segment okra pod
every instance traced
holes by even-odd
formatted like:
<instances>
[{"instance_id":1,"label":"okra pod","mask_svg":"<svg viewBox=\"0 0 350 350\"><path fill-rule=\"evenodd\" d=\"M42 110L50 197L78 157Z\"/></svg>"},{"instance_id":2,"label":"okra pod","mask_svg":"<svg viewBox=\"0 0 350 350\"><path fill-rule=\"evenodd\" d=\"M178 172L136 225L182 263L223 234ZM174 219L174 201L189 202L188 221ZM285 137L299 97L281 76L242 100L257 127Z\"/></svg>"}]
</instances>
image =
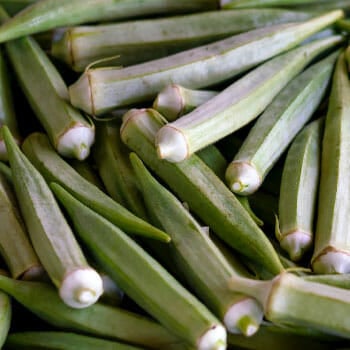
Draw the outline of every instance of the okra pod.
<instances>
[{"instance_id":1,"label":"okra pod","mask_svg":"<svg viewBox=\"0 0 350 350\"><path fill-rule=\"evenodd\" d=\"M334 67L339 51L312 65L303 72L290 81L272 101L250 130L241 147L227 168L226 173L226 182L233 192L242 195L249 195L256 191L262 184L267 174L284 152L294 138L304 126L312 117L319 106L325 95L331 79Z\"/></svg>"},{"instance_id":2,"label":"okra pod","mask_svg":"<svg viewBox=\"0 0 350 350\"><path fill-rule=\"evenodd\" d=\"M9 295L1 290L0 295L0 347L3 348L5 342L8 336L8 334L10 330L12 318L12 303ZM3 274L2 271L1 274Z\"/></svg>"},{"instance_id":3,"label":"okra pod","mask_svg":"<svg viewBox=\"0 0 350 350\"><path fill-rule=\"evenodd\" d=\"M123 143L120 138L120 121L114 121L112 122L105 122L97 123L96 130L96 142L93 151L93 156L99 173L108 194L114 199L136 215L144 219L148 218L146 212L129 158L129 150Z\"/></svg>"},{"instance_id":4,"label":"okra pod","mask_svg":"<svg viewBox=\"0 0 350 350\"><path fill-rule=\"evenodd\" d=\"M71 332L57 331L26 331L22 332L15 332L8 335L5 345L6 349L34 349L73 350L79 349L90 350L102 349L107 350L141 350L141 348L109 340Z\"/></svg>"},{"instance_id":5,"label":"okra pod","mask_svg":"<svg viewBox=\"0 0 350 350\"><path fill-rule=\"evenodd\" d=\"M36 132L29 135L24 141L22 147L24 153L39 171L48 183L53 181L57 182L63 186L78 199L119 227L129 233L135 235L140 235L167 242L170 240L169 235L133 214L97 187L82 177L61 157L54 150L45 134Z\"/></svg>"},{"instance_id":6,"label":"okra pod","mask_svg":"<svg viewBox=\"0 0 350 350\"><path fill-rule=\"evenodd\" d=\"M278 54L286 51L299 44L308 37L333 23L344 16L343 11L333 11L318 17L298 23L291 23L268 26L241 34L235 35L228 38L162 58L123 68L116 67L88 69L76 82L69 87L70 99L73 105L92 115L99 115L115 108L154 99L159 91L171 83L183 85L191 89L203 88L226 80L244 72L266 60Z\"/></svg>"},{"instance_id":7,"label":"okra pod","mask_svg":"<svg viewBox=\"0 0 350 350\"><path fill-rule=\"evenodd\" d=\"M12 96L10 83L9 80L8 65L5 60L3 48L0 51L0 127L6 124L15 138L18 145L21 141L21 137L18 124L17 117L14 110L13 100ZM6 149L3 141L0 136L0 160L4 161L8 160Z\"/></svg>"},{"instance_id":8,"label":"okra pod","mask_svg":"<svg viewBox=\"0 0 350 350\"><path fill-rule=\"evenodd\" d=\"M269 321L277 325L281 325L310 328L315 330L349 339L350 321L349 315L350 309L350 294L347 290L315 282L308 281L291 273L284 272L269 281L260 281L238 276L233 276L230 281L233 290L245 293L256 298L263 304L265 317Z\"/></svg>"},{"instance_id":9,"label":"okra pod","mask_svg":"<svg viewBox=\"0 0 350 350\"><path fill-rule=\"evenodd\" d=\"M68 305L75 308L83 308L95 303L103 292L102 279L96 271L89 266L77 241L72 231L58 205L53 194L40 173L17 146L8 128L5 125L2 129L2 133L6 146L12 171L15 192L26 227L35 251L53 283L58 287L60 297Z\"/></svg>"},{"instance_id":10,"label":"okra pod","mask_svg":"<svg viewBox=\"0 0 350 350\"><path fill-rule=\"evenodd\" d=\"M167 1L165 4L163 0L152 0L145 2L141 0L122 0L118 1L112 0L42 0L34 3L18 13L11 19L1 26L0 33L0 42L5 42L10 40L60 27L83 23L126 19L141 16L154 15L166 13L181 13L192 12L217 9L218 5L217 0L201 0L197 1L175 0Z\"/></svg>"},{"instance_id":11,"label":"okra pod","mask_svg":"<svg viewBox=\"0 0 350 350\"><path fill-rule=\"evenodd\" d=\"M312 245L314 240L314 228L316 205L320 172L320 153L323 128L323 119L318 119L311 123L302 130L293 142L289 150L285 161L281 184L279 203L279 216L276 228L276 236L279 241L282 248L287 251L290 257L294 261L299 260Z\"/></svg>"},{"instance_id":12,"label":"okra pod","mask_svg":"<svg viewBox=\"0 0 350 350\"><path fill-rule=\"evenodd\" d=\"M293 7L297 7L300 5L307 5L323 3L329 1L321 0L223 0L222 5L223 9L238 8L256 8L263 7L261 8L268 7L279 7L281 8L285 6Z\"/></svg>"},{"instance_id":13,"label":"okra pod","mask_svg":"<svg viewBox=\"0 0 350 350\"><path fill-rule=\"evenodd\" d=\"M318 273L350 273L350 236L348 232L348 214L350 210L350 180L347 175L350 170L350 151L347 140L349 136L350 124L348 116L350 112L350 83L344 53L342 53L338 59L333 77L322 142L320 182L315 237L315 245L311 262L313 270Z\"/></svg>"},{"instance_id":14,"label":"okra pod","mask_svg":"<svg viewBox=\"0 0 350 350\"><path fill-rule=\"evenodd\" d=\"M3 162L0 161L0 173L10 182L12 182L12 173L11 169L8 165Z\"/></svg>"},{"instance_id":15,"label":"okra pod","mask_svg":"<svg viewBox=\"0 0 350 350\"><path fill-rule=\"evenodd\" d=\"M270 242L251 217L249 213L244 209L235 196L227 187L201 159L195 155L180 163L172 163L163 161L158 158L154 142L155 134L164 124L164 119L157 111L150 109L134 109L125 114L121 130L121 137L124 143L138 155L158 176L164 180L183 202L188 203L189 208L193 212L220 237L229 245L237 250L242 254L249 257L266 268L272 274L279 273L283 268Z\"/></svg>"},{"instance_id":16,"label":"okra pod","mask_svg":"<svg viewBox=\"0 0 350 350\"><path fill-rule=\"evenodd\" d=\"M189 292L155 260L134 241L118 228L101 216L87 207L72 196L62 187L55 183L51 183L51 188L67 212L74 225L76 232L90 250L93 256L106 270L110 275L134 301L167 328L181 339L194 346L199 350L204 349L222 350L226 348L226 330L212 313L193 295Z\"/></svg>"},{"instance_id":17,"label":"okra pod","mask_svg":"<svg viewBox=\"0 0 350 350\"><path fill-rule=\"evenodd\" d=\"M234 269L198 223L178 199L155 179L148 171L135 153L131 153L130 158L142 191L147 208L154 221L160 225L171 237L170 252L173 260L178 266L188 283L195 292L214 314L222 320L228 332L237 333L242 333L249 336L255 333L259 328L263 315L260 305L253 299L239 293L233 293L227 286L227 282L231 275L238 274L241 269Z\"/></svg>"},{"instance_id":18,"label":"okra pod","mask_svg":"<svg viewBox=\"0 0 350 350\"><path fill-rule=\"evenodd\" d=\"M202 104L206 102L218 94L218 92L211 90L201 90L189 89L184 87L177 84L170 84L163 89L158 93L156 98L153 104L153 108L165 117L168 121L172 121L187 113L191 111Z\"/></svg>"},{"instance_id":19,"label":"okra pod","mask_svg":"<svg viewBox=\"0 0 350 350\"><path fill-rule=\"evenodd\" d=\"M30 311L46 322L60 329L81 332L88 334L120 341L153 349L166 349L170 344L179 342L179 340L158 323L148 318L121 308L108 306L100 303L96 303L88 308L82 309L73 309L67 306L59 297L54 287L50 284L41 282L25 281L16 280L4 276L0 276L0 289L8 294Z\"/></svg>"},{"instance_id":20,"label":"okra pod","mask_svg":"<svg viewBox=\"0 0 350 350\"><path fill-rule=\"evenodd\" d=\"M0 231L0 252L2 257L5 261L8 268L13 278L33 279L40 278L44 273L42 266L35 252L29 239L27 231L25 227L21 216L17 207L17 203L14 192L9 183L4 176L0 173L0 220L2 227Z\"/></svg>"},{"instance_id":21,"label":"okra pod","mask_svg":"<svg viewBox=\"0 0 350 350\"><path fill-rule=\"evenodd\" d=\"M322 283L337 287L350 290L350 274L312 274L310 275L306 275L301 278L306 279L304 280L320 283Z\"/></svg>"},{"instance_id":22,"label":"okra pod","mask_svg":"<svg viewBox=\"0 0 350 350\"><path fill-rule=\"evenodd\" d=\"M81 160L85 159L89 154L90 148L94 141L95 132L93 123L82 115L79 111L72 107L68 101L68 92L65 83L53 64L34 39L30 37L25 37L8 42L5 47L22 89L31 107L50 138L51 142L60 154L69 157L74 157ZM8 17L2 8L0 8L0 17L2 22Z\"/></svg>"},{"instance_id":23,"label":"okra pod","mask_svg":"<svg viewBox=\"0 0 350 350\"><path fill-rule=\"evenodd\" d=\"M189 14L177 16L138 20L103 25L75 26L64 29L60 28L54 32L54 39L52 43L51 52L53 56L63 61L76 71L81 72L92 63L96 66L128 66L173 54L180 51L208 43L235 34L269 25L306 20L310 18L310 14L294 11L275 9L249 9L238 11L208 11L201 13Z\"/></svg>"},{"instance_id":24,"label":"okra pod","mask_svg":"<svg viewBox=\"0 0 350 350\"><path fill-rule=\"evenodd\" d=\"M284 87L294 78L317 56L328 49L340 44L343 40L342 36L333 36L333 37L317 40L289 51L270 60L256 68L233 83L207 102L198 107L193 111L166 125L157 133L156 141L159 157L174 162L182 161L198 150L221 139L246 125L260 115ZM237 191L244 192L239 189L247 187L234 182L231 187L237 187ZM255 179L251 181L254 185L259 179ZM330 75L330 67L326 72ZM324 88L319 91L324 91Z\"/></svg>"}]
</instances>

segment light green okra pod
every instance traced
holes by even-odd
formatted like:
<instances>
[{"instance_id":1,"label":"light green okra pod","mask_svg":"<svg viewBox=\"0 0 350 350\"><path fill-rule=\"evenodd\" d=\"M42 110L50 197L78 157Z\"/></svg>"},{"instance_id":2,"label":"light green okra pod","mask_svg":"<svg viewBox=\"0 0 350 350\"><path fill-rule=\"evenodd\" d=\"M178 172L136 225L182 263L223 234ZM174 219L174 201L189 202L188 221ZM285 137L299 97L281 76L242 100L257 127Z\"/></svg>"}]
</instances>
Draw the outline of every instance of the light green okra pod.
<instances>
[{"instance_id":1,"label":"light green okra pod","mask_svg":"<svg viewBox=\"0 0 350 350\"><path fill-rule=\"evenodd\" d=\"M29 239L28 234L17 206L16 198L10 183L6 179L4 175L0 173L0 220L1 224L0 237L0 250L2 258L4 259L12 277L15 278L31 279L40 278L44 273L43 269Z\"/></svg>"},{"instance_id":2,"label":"light green okra pod","mask_svg":"<svg viewBox=\"0 0 350 350\"><path fill-rule=\"evenodd\" d=\"M24 140L22 147L23 151L28 158L40 172L47 182L56 181L63 186L78 199L91 208L105 217L110 221L127 232L134 235L140 235L168 242L170 238L166 233L151 225L149 223L133 214L97 187L85 179L78 173L62 158L55 151L50 144L46 135L42 133L33 133Z\"/></svg>"},{"instance_id":3,"label":"light green okra pod","mask_svg":"<svg viewBox=\"0 0 350 350\"><path fill-rule=\"evenodd\" d=\"M289 150L284 164L279 201L279 216L276 225L276 236L279 241L282 248L287 251L291 259L294 261L301 259L305 252L310 249L314 241L314 227L316 207L316 202L318 191L320 172L320 162L321 142L323 130L323 119L318 119L307 126L299 133L293 142Z\"/></svg>"},{"instance_id":4,"label":"light green okra pod","mask_svg":"<svg viewBox=\"0 0 350 350\"><path fill-rule=\"evenodd\" d=\"M272 57L293 48L307 38L343 17L343 11L333 11L300 23L291 23L268 26L224 39L210 44L185 51L159 59L146 62L121 69L116 67L88 69L76 82L69 87L70 99L73 105L93 115L99 115L115 108L154 99L158 92L170 83L180 84L192 89L203 88L226 80L244 72Z\"/></svg>"},{"instance_id":5,"label":"light green okra pod","mask_svg":"<svg viewBox=\"0 0 350 350\"><path fill-rule=\"evenodd\" d=\"M51 284L40 282L19 281L4 276L0 276L0 289L8 294L30 311L49 324L54 326L59 329L75 331L100 337L123 341L123 342L142 346L153 349L167 349L170 344L178 342L178 338L174 336L158 323L148 318L121 308L108 306L100 303L96 303L88 308L82 309L73 309L64 304L57 294L56 290Z\"/></svg>"},{"instance_id":6,"label":"light green okra pod","mask_svg":"<svg viewBox=\"0 0 350 350\"><path fill-rule=\"evenodd\" d=\"M294 138L303 127L312 117L324 98L330 83L335 63L340 51L336 51L335 53L312 65L293 79L284 88L273 100L256 122L249 132L241 147L227 168L226 173L226 182L233 192L243 195L248 195L256 191L262 184L266 176L270 170L278 160Z\"/></svg>"},{"instance_id":7,"label":"light green okra pod","mask_svg":"<svg viewBox=\"0 0 350 350\"><path fill-rule=\"evenodd\" d=\"M35 40L30 37L24 37L19 39L8 42L5 47L22 89L30 105L49 137L51 142L57 151L64 156L76 158L82 160L88 157L91 145L93 144L95 135L94 124L86 118L77 110L71 106L68 100L68 91L65 83L53 64ZM1 22L4 22L8 16L1 7L0 14Z\"/></svg>"},{"instance_id":8,"label":"light green okra pod","mask_svg":"<svg viewBox=\"0 0 350 350\"><path fill-rule=\"evenodd\" d=\"M283 268L276 253L268 239L256 224L248 212L244 209L235 196L227 187L201 159L195 155L180 163L172 163L160 160L157 156L154 140L156 133L164 124L164 119L159 113L152 109L140 110L133 109L126 114L121 129L121 136L124 143L130 148L159 176L166 182L182 201L188 203L190 210L194 213L219 236L231 246L257 263L263 266L272 274L279 273Z\"/></svg>"},{"instance_id":9,"label":"light green okra pod","mask_svg":"<svg viewBox=\"0 0 350 350\"><path fill-rule=\"evenodd\" d=\"M76 349L93 350L99 349L108 350L141 350L142 348L137 347L113 341L91 336L71 332L57 331L20 331L9 334L5 342L6 349L34 349L41 350L39 349L68 350L78 350Z\"/></svg>"},{"instance_id":10,"label":"light green okra pod","mask_svg":"<svg viewBox=\"0 0 350 350\"><path fill-rule=\"evenodd\" d=\"M77 24L91 22L107 21L151 15L167 13L181 13L192 12L217 9L218 5L218 0L200 0L196 1L178 0L172 0L164 2L164 0L150 0L146 1L140 0L42 0L36 2L29 6L23 11L19 12L0 29L0 42L5 42L10 40L55 28Z\"/></svg>"},{"instance_id":11,"label":"light green okra pod","mask_svg":"<svg viewBox=\"0 0 350 350\"><path fill-rule=\"evenodd\" d=\"M264 310L265 318L276 325L280 325L310 328L328 334L343 337L349 339L350 321L349 315L350 309L350 294L348 290L315 282L311 282L287 272L284 272L269 281L260 281L238 276L233 276L230 281L233 290L245 293L256 298L262 303Z\"/></svg>"},{"instance_id":12,"label":"light green okra pod","mask_svg":"<svg viewBox=\"0 0 350 350\"><path fill-rule=\"evenodd\" d=\"M147 208L153 220L166 230L171 236L170 250L171 258L185 276L187 282L195 292L224 324L228 332L244 334L249 337L258 330L263 316L261 306L252 298L247 298L242 294L233 293L228 287L227 282L231 275L240 273L242 266L236 269L229 263L207 234L190 213L176 197L158 182L152 176L135 153L131 153L130 158L143 194Z\"/></svg>"},{"instance_id":13,"label":"light green okra pod","mask_svg":"<svg viewBox=\"0 0 350 350\"><path fill-rule=\"evenodd\" d=\"M7 125L19 145L22 139L20 133L16 114L15 114L10 82L9 79L9 69L8 65L5 60L4 51L1 47L0 54L0 127L3 125ZM6 149L4 142L0 135L0 160L4 161L8 160Z\"/></svg>"},{"instance_id":14,"label":"light green okra pod","mask_svg":"<svg viewBox=\"0 0 350 350\"><path fill-rule=\"evenodd\" d=\"M59 207L49 187L40 173L30 162L16 144L8 128L4 126L1 131L7 148L15 192L24 221L34 249L50 278L58 289L61 299L72 308L83 308L95 303L103 292L102 280L98 273L90 267L71 229Z\"/></svg>"},{"instance_id":15,"label":"light green okra pod","mask_svg":"<svg viewBox=\"0 0 350 350\"><path fill-rule=\"evenodd\" d=\"M88 247L93 256L106 270L109 274L134 301L173 333L199 350L226 350L226 330L212 313L193 295L189 292L152 257L122 231L101 216L84 205L73 197L62 187L55 183L51 183L51 188L67 212L73 223L76 232Z\"/></svg>"},{"instance_id":16,"label":"light green okra pod","mask_svg":"<svg viewBox=\"0 0 350 350\"><path fill-rule=\"evenodd\" d=\"M261 114L277 95L294 78L315 58L323 52L340 44L343 40L342 36L333 36L329 38L322 39L303 45L271 59L237 80L207 102L198 107L193 111L166 125L157 133L156 142L158 153L160 158L175 162L182 161L198 150L221 139L246 125ZM330 74L329 68L325 75ZM240 187L238 182L237 191ZM320 92L324 91L323 87Z\"/></svg>"},{"instance_id":17,"label":"light green okra pod","mask_svg":"<svg viewBox=\"0 0 350 350\"><path fill-rule=\"evenodd\" d=\"M140 192L136 183L136 179L129 158L129 150L123 143L120 138L120 121L114 121L112 122L105 122L97 123L96 128L96 143L93 150L93 156L99 173L109 195L115 200L141 218L146 219L147 215Z\"/></svg>"},{"instance_id":18,"label":"light green okra pod","mask_svg":"<svg viewBox=\"0 0 350 350\"><path fill-rule=\"evenodd\" d=\"M320 185L318 202L315 238L315 245L311 262L313 270L317 273L350 273L350 237L349 233L350 191L350 179L348 175L350 171L350 155L349 140L350 122L349 118L350 110L350 83L344 53L342 53L338 59L333 77L322 143Z\"/></svg>"},{"instance_id":19,"label":"light green okra pod","mask_svg":"<svg viewBox=\"0 0 350 350\"><path fill-rule=\"evenodd\" d=\"M208 11L200 13L177 16L129 21L120 23L75 26L64 29L60 28L54 32L51 50L52 55L67 63L74 70L80 72L84 71L88 65L101 66L128 66L153 59L164 57L177 52L214 41L232 35L268 25L306 20L311 17L310 14L294 11L275 9L249 9L247 10L221 11Z\"/></svg>"}]
</instances>

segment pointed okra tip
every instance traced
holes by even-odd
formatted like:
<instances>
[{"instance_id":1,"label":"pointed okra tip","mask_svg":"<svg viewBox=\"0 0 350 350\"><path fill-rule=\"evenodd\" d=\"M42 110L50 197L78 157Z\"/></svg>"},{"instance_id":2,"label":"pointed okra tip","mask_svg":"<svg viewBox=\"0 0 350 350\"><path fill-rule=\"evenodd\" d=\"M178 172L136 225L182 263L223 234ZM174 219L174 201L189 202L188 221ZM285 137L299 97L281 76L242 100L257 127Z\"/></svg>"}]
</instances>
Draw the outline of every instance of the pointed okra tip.
<instances>
[{"instance_id":1,"label":"pointed okra tip","mask_svg":"<svg viewBox=\"0 0 350 350\"><path fill-rule=\"evenodd\" d=\"M232 161L229 165L226 170L225 176L227 184L231 191L237 194L242 195L249 195L253 193L258 190L262 183L262 180L257 169L253 165L243 161Z\"/></svg>"}]
</instances>

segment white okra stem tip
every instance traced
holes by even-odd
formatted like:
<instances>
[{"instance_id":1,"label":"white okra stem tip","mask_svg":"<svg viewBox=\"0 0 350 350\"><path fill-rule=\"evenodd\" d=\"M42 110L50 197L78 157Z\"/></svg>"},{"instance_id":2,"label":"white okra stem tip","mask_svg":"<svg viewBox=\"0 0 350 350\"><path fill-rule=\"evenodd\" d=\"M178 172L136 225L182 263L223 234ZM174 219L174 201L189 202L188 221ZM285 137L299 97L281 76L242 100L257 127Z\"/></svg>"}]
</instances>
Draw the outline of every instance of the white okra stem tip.
<instances>
[{"instance_id":1,"label":"white okra stem tip","mask_svg":"<svg viewBox=\"0 0 350 350\"><path fill-rule=\"evenodd\" d=\"M71 128L63 134L61 136L58 141L57 145L57 149L58 153L65 157L75 158L79 160L84 160L89 156L90 152L90 148L94 142L95 138L95 131L93 127L88 127L83 125L79 125Z\"/></svg>"},{"instance_id":2,"label":"white okra stem tip","mask_svg":"<svg viewBox=\"0 0 350 350\"><path fill-rule=\"evenodd\" d=\"M312 260L312 267L315 273L326 274L331 274L335 273L342 274L350 273L350 256L348 252L337 250L332 250L331 248L327 251L322 253Z\"/></svg>"},{"instance_id":3,"label":"white okra stem tip","mask_svg":"<svg viewBox=\"0 0 350 350\"><path fill-rule=\"evenodd\" d=\"M300 231L301 230L296 230L282 237L280 244L283 249L288 253L291 260L296 261L300 260L304 253L306 251L309 249L312 243L312 236L306 232Z\"/></svg>"},{"instance_id":4,"label":"white okra stem tip","mask_svg":"<svg viewBox=\"0 0 350 350\"><path fill-rule=\"evenodd\" d=\"M185 160L189 155L189 151L187 141L185 135L179 130L174 127L170 124L167 124L160 129L156 135L156 147L159 158L167 160L171 162L179 162Z\"/></svg>"},{"instance_id":5,"label":"white okra stem tip","mask_svg":"<svg viewBox=\"0 0 350 350\"><path fill-rule=\"evenodd\" d=\"M233 161L228 166L225 173L226 181L231 191L240 195L248 195L253 193L261 186L262 180L257 170L253 165L243 161Z\"/></svg>"},{"instance_id":6,"label":"white okra stem tip","mask_svg":"<svg viewBox=\"0 0 350 350\"><path fill-rule=\"evenodd\" d=\"M197 349L200 350L225 350L227 346L227 336L226 329L221 325L215 325L203 334L199 339Z\"/></svg>"},{"instance_id":7,"label":"white okra stem tip","mask_svg":"<svg viewBox=\"0 0 350 350\"><path fill-rule=\"evenodd\" d=\"M224 323L229 333L238 334L243 334L246 336L251 336L258 330L263 318L263 309L257 301L251 298L246 298L238 302L233 305L227 312L224 317Z\"/></svg>"},{"instance_id":8,"label":"white okra stem tip","mask_svg":"<svg viewBox=\"0 0 350 350\"><path fill-rule=\"evenodd\" d=\"M62 300L69 306L73 308L84 308L89 306L95 303L103 293L103 283L102 279L98 273L94 270L90 268L82 268L67 273L64 278L59 289L59 294Z\"/></svg>"}]
</instances>

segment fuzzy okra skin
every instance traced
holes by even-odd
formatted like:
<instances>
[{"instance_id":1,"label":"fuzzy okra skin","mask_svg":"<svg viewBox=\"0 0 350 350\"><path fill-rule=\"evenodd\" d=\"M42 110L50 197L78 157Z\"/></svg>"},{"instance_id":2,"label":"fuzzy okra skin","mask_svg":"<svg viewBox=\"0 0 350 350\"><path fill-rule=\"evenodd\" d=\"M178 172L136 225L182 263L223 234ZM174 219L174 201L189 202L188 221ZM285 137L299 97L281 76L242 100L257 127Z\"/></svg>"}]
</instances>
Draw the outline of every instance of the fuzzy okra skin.
<instances>
[{"instance_id":1,"label":"fuzzy okra skin","mask_svg":"<svg viewBox=\"0 0 350 350\"><path fill-rule=\"evenodd\" d=\"M295 77L317 56L328 49L340 44L343 40L342 36L333 36L331 37L314 41L308 44L303 45L271 59L248 73L223 90L219 94L197 108L193 111L166 125L157 133L156 142L159 157L173 162L182 161L198 150L221 139L246 125L260 115L284 87Z\"/></svg>"},{"instance_id":2,"label":"fuzzy okra skin","mask_svg":"<svg viewBox=\"0 0 350 350\"><path fill-rule=\"evenodd\" d=\"M9 183L5 178L3 174L0 174L0 220L1 224L0 237L0 249L1 255L5 261L8 268L13 278L33 279L38 278L44 274L42 266L34 250L30 241L25 227L17 206L15 195Z\"/></svg>"},{"instance_id":3,"label":"fuzzy okra skin","mask_svg":"<svg viewBox=\"0 0 350 350\"><path fill-rule=\"evenodd\" d=\"M97 123L96 128L96 142L93 149L93 156L99 173L109 195L115 200L141 218L147 219L146 211L137 185L136 180L129 158L129 150L123 143L120 138L120 121L114 121L112 122L105 122Z\"/></svg>"},{"instance_id":4,"label":"fuzzy okra skin","mask_svg":"<svg viewBox=\"0 0 350 350\"><path fill-rule=\"evenodd\" d=\"M350 121L348 117L350 112L350 83L344 53L342 53L338 59L333 77L322 142L320 182L315 237L315 244L311 263L313 270L317 273L350 273L350 237L349 233L350 191L350 180L348 176L350 169L350 157L349 140Z\"/></svg>"},{"instance_id":5,"label":"fuzzy okra skin","mask_svg":"<svg viewBox=\"0 0 350 350\"><path fill-rule=\"evenodd\" d=\"M170 251L173 259L188 282L195 292L224 324L228 332L244 334L250 336L258 330L263 317L262 308L253 298L247 298L244 294L234 293L227 287L227 282L231 275L236 274L243 268L235 269L229 263L224 256L190 213L176 197L158 182L152 176L135 153L130 153L130 159L141 188L146 205L153 219L171 235Z\"/></svg>"},{"instance_id":6,"label":"fuzzy okra skin","mask_svg":"<svg viewBox=\"0 0 350 350\"><path fill-rule=\"evenodd\" d=\"M100 303L96 303L88 308L82 309L73 309L67 306L59 297L54 287L50 284L41 282L23 281L16 280L0 275L0 290L4 291L27 309L43 320L59 329L70 329L70 330L121 341L153 349L167 349L168 345L178 342L178 338L174 336L158 323L148 318L121 308L108 306Z\"/></svg>"},{"instance_id":7,"label":"fuzzy okra skin","mask_svg":"<svg viewBox=\"0 0 350 350\"><path fill-rule=\"evenodd\" d=\"M243 292L258 299L264 307L265 318L275 324L300 327L306 327L333 335L350 339L350 292L344 289L315 282L308 281L291 273L285 272L268 281L260 281L233 275L229 283L234 291Z\"/></svg>"},{"instance_id":8,"label":"fuzzy okra skin","mask_svg":"<svg viewBox=\"0 0 350 350\"><path fill-rule=\"evenodd\" d=\"M42 0L34 3L18 13L0 28L0 42L5 42L10 40L55 28L77 24L90 22L107 21L166 13L194 12L199 11L216 9L218 6L217 0L201 0L197 1L177 0L171 0L164 2L164 0L150 0L146 1L140 0Z\"/></svg>"},{"instance_id":9,"label":"fuzzy okra skin","mask_svg":"<svg viewBox=\"0 0 350 350\"><path fill-rule=\"evenodd\" d=\"M218 83L238 75L274 56L294 47L310 36L330 25L344 15L342 11L332 11L307 21L269 26L230 37L210 44L185 51L159 59L150 61L124 68L114 67L89 69L74 83L69 87L70 99L72 104L92 115L102 114L114 108L154 99L158 92L168 84L173 83L183 85L191 89L198 89Z\"/></svg>"},{"instance_id":10,"label":"fuzzy okra skin","mask_svg":"<svg viewBox=\"0 0 350 350\"><path fill-rule=\"evenodd\" d=\"M134 235L139 235L167 242L170 240L169 235L133 214L97 187L85 179L78 173L54 150L45 134L36 132L29 135L24 141L22 147L24 153L39 171L48 183L54 181L63 186L78 199L91 208L125 231Z\"/></svg>"},{"instance_id":11,"label":"fuzzy okra skin","mask_svg":"<svg viewBox=\"0 0 350 350\"><path fill-rule=\"evenodd\" d=\"M282 248L287 251L290 257L294 261L299 260L312 245L314 240L314 224L316 208L316 204L320 173L320 162L321 142L323 130L323 119L319 119L314 121L304 128L294 140L287 154L283 170L279 200L278 222L276 224L276 236L279 241Z\"/></svg>"},{"instance_id":12,"label":"fuzzy okra skin","mask_svg":"<svg viewBox=\"0 0 350 350\"><path fill-rule=\"evenodd\" d=\"M79 245L57 202L49 187L40 173L17 146L8 128L4 126L1 131L8 151L9 161L12 170L14 189L27 230L36 253L52 281L56 286L63 301L72 308L83 308L89 306L97 301L103 291L102 279L96 271L89 266Z\"/></svg>"},{"instance_id":13,"label":"fuzzy okra skin","mask_svg":"<svg viewBox=\"0 0 350 350\"><path fill-rule=\"evenodd\" d=\"M91 350L101 349L108 350L141 350L141 348L113 341L71 332L57 331L26 331L22 332L15 332L8 335L5 345L6 349L33 349L74 350L78 349Z\"/></svg>"},{"instance_id":14,"label":"fuzzy okra skin","mask_svg":"<svg viewBox=\"0 0 350 350\"><path fill-rule=\"evenodd\" d=\"M80 160L87 158L90 152L90 148L94 141L95 133L94 125L91 120L84 117L81 112L72 107L68 100L68 92L64 82L59 73L44 52L33 38L29 37L25 37L8 42L5 46L12 65L14 69L23 91L37 117L50 138L51 142L60 154L67 157L74 157ZM7 18L3 14L3 10L0 10L0 18Z\"/></svg>"},{"instance_id":15,"label":"fuzzy okra skin","mask_svg":"<svg viewBox=\"0 0 350 350\"><path fill-rule=\"evenodd\" d=\"M289 82L273 100L263 113L259 117L254 125L249 132L238 152L226 169L226 180L229 187L234 192L241 195L249 195L259 189L268 173L298 133L311 118L323 99L325 95L331 79L335 62L339 54L339 50L320 61L312 65Z\"/></svg>"},{"instance_id":16,"label":"fuzzy okra skin","mask_svg":"<svg viewBox=\"0 0 350 350\"><path fill-rule=\"evenodd\" d=\"M135 242L122 231L104 218L84 205L72 196L62 187L55 183L51 183L51 188L67 212L74 225L76 232L86 245L94 257L106 270L109 274L134 301L167 328L181 339L195 346L198 350L205 349L219 350L226 349L226 330L212 313L188 291L154 259Z\"/></svg>"},{"instance_id":17,"label":"fuzzy okra skin","mask_svg":"<svg viewBox=\"0 0 350 350\"><path fill-rule=\"evenodd\" d=\"M164 119L157 111L150 109L132 109L125 115L121 129L121 137L124 143L131 149L161 178L166 182L182 201L188 203L190 210L194 213L219 236L231 246L265 268L273 275L281 272L283 268L276 253L268 239L234 195L227 187L201 159L195 155L180 163L172 163L158 159L154 142L156 132L165 124Z\"/></svg>"},{"instance_id":18,"label":"fuzzy okra skin","mask_svg":"<svg viewBox=\"0 0 350 350\"><path fill-rule=\"evenodd\" d=\"M47 331L38 331L30 332L21 332L11 333L6 340L6 349L35 349L52 349L59 350L94 349L117 350L141 350L141 348L117 342L79 334L65 332Z\"/></svg>"},{"instance_id":19,"label":"fuzzy okra skin","mask_svg":"<svg viewBox=\"0 0 350 350\"><path fill-rule=\"evenodd\" d=\"M18 122L17 117L15 113L9 78L8 65L5 60L4 52L3 47L0 51L0 127L3 125L7 125L15 138L17 143L20 143L22 139L19 130ZM0 160L4 161L8 160L6 149L3 141L0 135Z\"/></svg>"},{"instance_id":20,"label":"fuzzy okra skin","mask_svg":"<svg viewBox=\"0 0 350 350\"><path fill-rule=\"evenodd\" d=\"M173 54L177 52L214 41L232 35L268 25L306 20L310 18L310 14L294 11L275 9L247 9L249 10L213 11L177 16L138 20L102 25L88 25L70 27L64 30L60 28L54 32L51 50L52 55L68 64L73 70L81 72L92 63L96 66L128 66ZM112 59L105 60L108 56Z\"/></svg>"}]
</instances>

